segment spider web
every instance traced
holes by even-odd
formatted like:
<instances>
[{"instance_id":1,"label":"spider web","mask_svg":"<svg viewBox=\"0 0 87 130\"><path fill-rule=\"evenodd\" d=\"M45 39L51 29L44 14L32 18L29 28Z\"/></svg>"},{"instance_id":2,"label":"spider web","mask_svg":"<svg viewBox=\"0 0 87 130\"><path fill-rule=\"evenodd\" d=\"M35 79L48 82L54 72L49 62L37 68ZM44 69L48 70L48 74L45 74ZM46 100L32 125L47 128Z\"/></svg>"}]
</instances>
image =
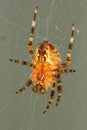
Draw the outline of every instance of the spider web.
<instances>
[{"instance_id":1,"label":"spider web","mask_svg":"<svg viewBox=\"0 0 87 130\"><path fill-rule=\"evenodd\" d=\"M86 45L87 25L86 27L87 20L86 16L87 8L87 1L85 0L81 1L81 0L39 0L24 0L26 1L20 0L6 0L2 1L2 0L0 2L0 129L3 130L51 130L55 129L56 130L86 130L87 126L87 104L86 97L87 99L86 93L87 89L86 84L87 86L86 66L87 62L86 51L87 46ZM76 69L77 72L72 74L65 74L61 76L62 84L63 88L63 92L59 107L55 107L55 103L57 96L57 92L55 93L55 97L53 103L50 108L48 112L44 116L42 113L49 100L50 90L44 95L35 94L31 90L32 86L28 89L19 95L15 95L15 91L22 87L27 81L30 73L31 72L29 68L21 65L14 64L9 62L9 58L14 58L23 60L30 61L30 58L27 49L27 43L29 35L34 9L38 4L39 8L39 12L37 18L37 25L35 30L34 43L33 47L35 48L40 41L46 40L51 41L59 51L61 55L62 61L64 62L66 57L69 40L71 31L71 26L73 22L76 27L75 36L75 40L73 49L72 54L72 62L69 68Z\"/></svg>"}]
</instances>

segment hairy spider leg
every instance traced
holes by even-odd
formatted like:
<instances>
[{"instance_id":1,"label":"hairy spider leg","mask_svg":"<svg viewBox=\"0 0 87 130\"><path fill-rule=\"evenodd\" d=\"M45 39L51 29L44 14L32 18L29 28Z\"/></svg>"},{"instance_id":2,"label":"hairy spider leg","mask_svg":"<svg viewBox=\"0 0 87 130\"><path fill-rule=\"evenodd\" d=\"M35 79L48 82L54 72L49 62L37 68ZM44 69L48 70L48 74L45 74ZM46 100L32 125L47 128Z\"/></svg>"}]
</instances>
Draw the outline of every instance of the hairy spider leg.
<instances>
[{"instance_id":1,"label":"hairy spider leg","mask_svg":"<svg viewBox=\"0 0 87 130\"><path fill-rule=\"evenodd\" d=\"M18 94L27 88L32 84L32 80L30 78L25 85L26 86L24 86L17 91L16 90L16 94Z\"/></svg>"},{"instance_id":2,"label":"hairy spider leg","mask_svg":"<svg viewBox=\"0 0 87 130\"><path fill-rule=\"evenodd\" d=\"M49 101L44 111L43 110L44 115L48 110L53 100L55 92L55 84L54 82L51 88L51 92Z\"/></svg>"},{"instance_id":3,"label":"hairy spider leg","mask_svg":"<svg viewBox=\"0 0 87 130\"><path fill-rule=\"evenodd\" d=\"M74 40L74 35L75 27L73 23L72 25L72 29L71 36L68 49L66 60L66 62L62 64L62 67L66 67L70 65L71 61L71 54Z\"/></svg>"},{"instance_id":4,"label":"hairy spider leg","mask_svg":"<svg viewBox=\"0 0 87 130\"><path fill-rule=\"evenodd\" d=\"M56 74L69 73L76 72L76 70L70 69L53 69L55 70L51 70L56 72Z\"/></svg>"},{"instance_id":5,"label":"hairy spider leg","mask_svg":"<svg viewBox=\"0 0 87 130\"><path fill-rule=\"evenodd\" d=\"M30 35L28 43L28 50L30 54L31 58L33 58L33 46L32 48L34 34L36 22L36 18L38 10L38 6L37 6L34 11L34 14L32 22L31 27Z\"/></svg>"},{"instance_id":6,"label":"hairy spider leg","mask_svg":"<svg viewBox=\"0 0 87 130\"><path fill-rule=\"evenodd\" d=\"M58 74L57 77L57 87L58 95L56 103L56 106L58 106L58 104L59 104L62 92L62 87L60 78L60 74Z\"/></svg>"},{"instance_id":7,"label":"hairy spider leg","mask_svg":"<svg viewBox=\"0 0 87 130\"><path fill-rule=\"evenodd\" d=\"M34 65L30 63L25 61L13 59L9 59L10 61L16 63L27 66L32 67Z\"/></svg>"},{"instance_id":8,"label":"hairy spider leg","mask_svg":"<svg viewBox=\"0 0 87 130\"><path fill-rule=\"evenodd\" d=\"M33 87L32 90L32 91L37 93L38 91L38 86L37 85Z\"/></svg>"},{"instance_id":9,"label":"hairy spider leg","mask_svg":"<svg viewBox=\"0 0 87 130\"><path fill-rule=\"evenodd\" d=\"M62 74L63 73L68 73L71 72L69 73L76 72L76 70L68 69L62 69L58 70L58 73Z\"/></svg>"}]
</instances>

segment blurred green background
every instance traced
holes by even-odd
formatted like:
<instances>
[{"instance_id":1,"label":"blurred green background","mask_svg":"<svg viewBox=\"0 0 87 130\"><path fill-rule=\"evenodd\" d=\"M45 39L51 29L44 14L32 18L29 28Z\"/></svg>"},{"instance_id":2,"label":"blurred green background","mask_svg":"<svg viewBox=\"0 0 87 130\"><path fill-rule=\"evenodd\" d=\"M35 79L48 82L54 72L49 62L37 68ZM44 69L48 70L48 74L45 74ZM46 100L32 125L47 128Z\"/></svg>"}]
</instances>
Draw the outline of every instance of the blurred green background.
<instances>
[{"instance_id":1,"label":"blurred green background","mask_svg":"<svg viewBox=\"0 0 87 130\"><path fill-rule=\"evenodd\" d=\"M86 42L87 34L87 0L14 0L0 0L0 130L51 130L55 129L56 130L87 130L87 73L86 69L87 63L87 46ZM42 113L49 100L50 90L44 95L35 94L31 90L32 86L28 89L19 95L15 95L15 91L22 87L28 79L29 75L31 71L30 68L20 65L9 62L10 58L22 59L20 60L30 61L29 54L27 50L27 45L34 9L38 4L39 10L37 18L37 23L36 27L35 32L33 47L35 49L38 43L44 40L47 40L52 42L58 50L60 52L62 61L64 62L66 57L71 30L72 23L74 23L76 28L75 35L75 39L72 54L72 62L69 68L72 69L76 69L76 73L61 75L63 90L62 96L59 107L55 107L55 104L57 96L57 90L56 92L53 104L51 106L48 112L44 116Z\"/></svg>"}]
</instances>

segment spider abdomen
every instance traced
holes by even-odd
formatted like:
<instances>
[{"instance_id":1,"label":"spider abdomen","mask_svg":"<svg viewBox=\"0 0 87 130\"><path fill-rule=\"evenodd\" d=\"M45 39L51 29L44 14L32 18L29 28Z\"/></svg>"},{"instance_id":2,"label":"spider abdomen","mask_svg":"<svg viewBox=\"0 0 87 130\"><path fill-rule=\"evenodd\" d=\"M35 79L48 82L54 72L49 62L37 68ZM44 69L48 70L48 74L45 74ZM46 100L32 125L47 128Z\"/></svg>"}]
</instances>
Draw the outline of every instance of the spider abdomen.
<instances>
[{"instance_id":1,"label":"spider abdomen","mask_svg":"<svg viewBox=\"0 0 87 130\"><path fill-rule=\"evenodd\" d=\"M38 62L37 62L32 69L32 72L30 76L31 80L36 84L38 84L38 86L43 88L47 90L54 81L53 74L56 73L52 71L52 69L56 69L57 68L53 65L48 64L50 63L43 63L45 64Z\"/></svg>"}]
</instances>

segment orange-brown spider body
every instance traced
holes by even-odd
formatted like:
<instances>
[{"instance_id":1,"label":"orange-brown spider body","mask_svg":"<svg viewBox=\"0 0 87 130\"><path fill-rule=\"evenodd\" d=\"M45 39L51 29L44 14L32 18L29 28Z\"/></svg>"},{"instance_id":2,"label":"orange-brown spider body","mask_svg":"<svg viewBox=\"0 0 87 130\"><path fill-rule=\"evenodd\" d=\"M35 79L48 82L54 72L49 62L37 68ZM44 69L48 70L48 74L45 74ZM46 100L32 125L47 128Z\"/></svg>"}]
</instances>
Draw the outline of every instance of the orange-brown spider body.
<instances>
[{"instance_id":1,"label":"orange-brown spider body","mask_svg":"<svg viewBox=\"0 0 87 130\"><path fill-rule=\"evenodd\" d=\"M55 92L55 84L57 88L57 95L56 106L58 106L62 93L61 76L62 73L75 72L75 70L69 69L64 69L64 68L69 66L71 62L71 55L74 39L74 35L75 27L73 23L72 26L72 30L67 53L66 60L63 64L62 62L59 53L53 45L53 44L47 41L40 42L36 49L35 54L34 52L32 44L33 45L34 32L36 23L36 18L38 10L38 7L36 7L34 11L34 14L32 22L31 27L30 35L28 43L28 49L32 62L32 63L25 61L13 59L10 59L10 61L16 63L28 66L29 67L31 67L32 71L27 82L26 83L23 87L16 91L16 94L18 94L27 88L33 83L35 83L32 85L34 85L32 90L34 91L32 92L38 92L42 94L44 94L47 90L49 88L51 89L50 98L46 107L43 113L46 113L48 110L53 100Z\"/></svg>"},{"instance_id":2,"label":"orange-brown spider body","mask_svg":"<svg viewBox=\"0 0 87 130\"><path fill-rule=\"evenodd\" d=\"M47 90L50 86L51 88L51 84L56 81L55 80L54 74L55 75L56 75L56 71L51 71L57 69L59 64L59 66L61 65L61 61L60 56L56 49L55 48L51 43L47 41L42 41L44 42L40 43L36 49L34 60L33 63L34 61L33 65L34 64L32 69L32 73L30 77L35 84L37 85L37 89L36 92L39 88L41 93L41 89L43 94L45 91L43 90Z\"/></svg>"}]
</instances>

